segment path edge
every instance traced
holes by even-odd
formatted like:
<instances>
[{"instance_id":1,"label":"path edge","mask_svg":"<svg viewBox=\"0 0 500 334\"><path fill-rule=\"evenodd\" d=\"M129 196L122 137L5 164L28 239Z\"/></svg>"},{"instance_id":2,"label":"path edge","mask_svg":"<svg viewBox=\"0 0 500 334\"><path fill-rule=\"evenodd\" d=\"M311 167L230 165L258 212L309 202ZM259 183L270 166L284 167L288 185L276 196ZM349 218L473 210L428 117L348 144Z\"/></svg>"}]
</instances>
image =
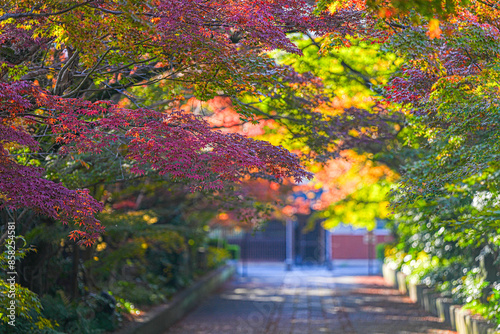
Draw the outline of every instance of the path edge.
<instances>
[{"instance_id":1,"label":"path edge","mask_svg":"<svg viewBox=\"0 0 500 334\"><path fill-rule=\"evenodd\" d=\"M423 284L408 283L406 279L407 275L397 270L395 270L384 262L382 271L384 279L388 285L398 290L401 294L409 296L412 301L418 304L424 309L435 316L439 317L444 322L451 326L459 334L496 334L500 333L494 326L480 316L474 316L467 310L462 308L462 305L454 305L452 300L447 298L443 298L440 294L434 293L432 289Z\"/></svg>"},{"instance_id":2,"label":"path edge","mask_svg":"<svg viewBox=\"0 0 500 334\"><path fill-rule=\"evenodd\" d=\"M128 330L124 331L119 331L120 334L158 334L162 333L186 315L204 299L219 288L236 273L236 264L228 264L206 275L186 289L174 295L172 299L160 311L144 321L136 324Z\"/></svg>"}]
</instances>

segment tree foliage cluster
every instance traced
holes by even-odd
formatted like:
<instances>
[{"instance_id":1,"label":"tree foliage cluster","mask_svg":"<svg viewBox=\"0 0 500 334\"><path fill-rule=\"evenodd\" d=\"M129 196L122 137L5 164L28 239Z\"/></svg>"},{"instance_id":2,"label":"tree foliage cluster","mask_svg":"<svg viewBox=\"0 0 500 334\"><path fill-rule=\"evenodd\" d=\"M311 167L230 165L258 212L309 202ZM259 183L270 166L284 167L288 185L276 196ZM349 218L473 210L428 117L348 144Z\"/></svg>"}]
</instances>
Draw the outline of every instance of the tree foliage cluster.
<instances>
[{"instance_id":1,"label":"tree foliage cluster","mask_svg":"<svg viewBox=\"0 0 500 334\"><path fill-rule=\"evenodd\" d=\"M402 148L392 152L403 157L400 167L401 179L392 193L391 203L394 213L393 217L399 240L397 256L405 265L426 268L429 280L435 280L474 309L498 321L498 283L500 279L500 239L498 177L499 97L498 72L500 32L498 4L490 1L431 1L424 4L418 1L358 2L327 2L323 4L334 11L354 10L362 11L372 23L366 35L384 39L381 47L403 59L403 64L391 76L382 93L382 100L405 115L405 130L399 137L406 145Z\"/></svg>"},{"instance_id":2,"label":"tree foliage cluster","mask_svg":"<svg viewBox=\"0 0 500 334\"><path fill-rule=\"evenodd\" d=\"M251 186L242 190L241 181L259 178L276 185L285 182L285 190L295 189L285 179L308 180L317 171L316 181L299 187L328 188L317 207L332 226L341 221L370 226L387 213L385 191L400 174L401 178L391 197L394 227L399 238L393 256L401 265L445 268L431 278L484 311L497 298L500 261L498 170L498 100L499 5L487 0L455 1L404 1L322 0L313 5L309 1L203 0L73 0L69 1L3 1L0 7L0 192L2 222L16 221L18 233L45 250L25 261L39 261L37 276L56 268L72 267L73 277L55 276L54 281L64 287L57 298L81 295L85 303L92 277L99 280L91 290L130 291L129 282L116 277L118 268L130 268L146 287L144 295L162 295L177 282L157 282L158 277L190 277L179 272L159 272L184 268L177 262L203 243L206 223L216 215L216 206L224 209L218 223L232 210L252 225L258 212L266 211L268 206L248 198ZM165 252L157 277L140 276L152 263L146 256ZM460 282L479 282L481 294L471 296ZM41 305L29 290L19 290L34 301L35 314ZM258 129L259 139L244 136L245 129ZM27 279L24 285L41 294L49 288L28 286L34 279ZM39 316L39 327L50 327L50 320ZM79 225L65 240L69 228L60 222ZM118 301L128 311L135 312L129 301ZM101 304L103 296L87 303Z\"/></svg>"},{"instance_id":3,"label":"tree foliage cluster","mask_svg":"<svg viewBox=\"0 0 500 334\"><path fill-rule=\"evenodd\" d=\"M332 146L354 125L315 109L328 101L321 80L310 73L295 71L291 66L279 65L265 52L276 48L293 53L302 52L286 34L335 31L343 35L352 32L349 24L352 14L314 14L312 6L304 1L114 1L75 0L71 1L4 1L0 6L0 188L2 222L15 221L18 237L18 261L24 251L22 237L34 248L18 267L22 275L17 286L23 304L18 307L19 331L39 331L90 332L115 327L116 306L126 315L137 311L130 301L141 304L161 300L196 274L192 254L205 245L206 225L218 206L228 211L237 207L241 219L255 219L254 211L267 211L266 206L245 198L236 185L246 178L264 178L277 183L288 177L298 181L311 177L301 164L306 160L323 161L336 154ZM290 141L309 149L304 160L280 146L249 138L238 133L216 129L203 116L182 107L190 99L205 101L215 98L230 99L243 125L272 120L291 131ZM209 248L208 264L216 265L226 254L219 249ZM1 242L8 237L3 228ZM2 310L2 321L8 320Z\"/></svg>"}]
</instances>

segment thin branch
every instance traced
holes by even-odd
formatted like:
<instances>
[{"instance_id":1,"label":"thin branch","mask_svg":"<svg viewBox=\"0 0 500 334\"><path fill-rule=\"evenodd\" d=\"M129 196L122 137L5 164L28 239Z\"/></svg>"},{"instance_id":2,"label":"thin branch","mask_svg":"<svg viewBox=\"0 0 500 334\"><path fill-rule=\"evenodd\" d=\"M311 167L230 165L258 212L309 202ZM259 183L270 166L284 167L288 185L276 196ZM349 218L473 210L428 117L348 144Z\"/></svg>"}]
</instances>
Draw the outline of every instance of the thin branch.
<instances>
[{"instance_id":1,"label":"thin branch","mask_svg":"<svg viewBox=\"0 0 500 334\"><path fill-rule=\"evenodd\" d=\"M64 75L64 74L69 67L74 61L78 55L79 53L78 49L68 60L67 62L62 68L59 72L57 78L56 83L54 87L53 91L55 94L58 90L58 87L60 83L60 81Z\"/></svg>"},{"instance_id":2,"label":"thin branch","mask_svg":"<svg viewBox=\"0 0 500 334\"><path fill-rule=\"evenodd\" d=\"M62 98L67 98L73 95L73 94L78 93L80 89L90 76L96 69L99 66L106 56L112 49L110 48L105 52L94 66L89 72L86 76L79 84L76 89L71 92L67 94L62 96Z\"/></svg>"},{"instance_id":3,"label":"thin branch","mask_svg":"<svg viewBox=\"0 0 500 334\"><path fill-rule=\"evenodd\" d=\"M89 188L97 185L104 184L111 184L124 182L131 181L147 177L151 177L152 176L148 174L144 174L142 175L141 175L125 179L126 178L120 179L116 179L108 181L98 181L94 183L83 186L82 188Z\"/></svg>"},{"instance_id":4,"label":"thin branch","mask_svg":"<svg viewBox=\"0 0 500 334\"><path fill-rule=\"evenodd\" d=\"M7 13L1 16L0 17L0 22L13 18L13 19L26 18L31 18L44 17L55 16L63 14L73 10L74 9L87 5L93 2L94 2L94 0L90 0L79 4L77 4L66 9L62 10L58 12L44 13L33 13L33 12L35 8L31 11L27 13Z\"/></svg>"},{"instance_id":5,"label":"thin branch","mask_svg":"<svg viewBox=\"0 0 500 334\"><path fill-rule=\"evenodd\" d=\"M477 0L478 2L483 4L484 5L488 6L497 10L500 10L500 7L498 5L491 3L481 0Z\"/></svg>"},{"instance_id":6,"label":"thin branch","mask_svg":"<svg viewBox=\"0 0 500 334\"><path fill-rule=\"evenodd\" d=\"M321 50L321 47L315 40L308 32L304 32L304 33L310 40L312 44L318 48L318 50Z\"/></svg>"},{"instance_id":7,"label":"thin branch","mask_svg":"<svg viewBox=\"0 0 500 334\"><path fill-rule=\"evenodd\" d=\"M392 22L389 22L385 20L383 21L390 26L390 27L402 29L407 29L411 27L404 25Z\"/></svg>"},{"instance_id":8,"label":"thin branch","mask_svg":"<svg viewBox=\"0 0 500 334\"><path fill-rule=\"evenodd\" d=\"M139 61L135 61L128 64L122 66L118 68L111 70L108 72L106 72L106 74L110 74L118 72L125 69L128 69L128 67L133 66L139 64L146 63L152 61L157 58L156 56L151 58L150 58ZM107 66L99 70L102 71L107 68L109 68L109 66Z\"/></svg>"},{"instance_id":9,"label":"thin branch","mask_svg":"<svg viewBox=\"0 0 500 334\"><path fill-rule=\"evenodd\" d=\"M471 61L473 65L477 67L480 72L482 71L481 67L478 65L474 59L470 54L467 49L464 49L465 52Z\"/></svg>"}]
</instances>

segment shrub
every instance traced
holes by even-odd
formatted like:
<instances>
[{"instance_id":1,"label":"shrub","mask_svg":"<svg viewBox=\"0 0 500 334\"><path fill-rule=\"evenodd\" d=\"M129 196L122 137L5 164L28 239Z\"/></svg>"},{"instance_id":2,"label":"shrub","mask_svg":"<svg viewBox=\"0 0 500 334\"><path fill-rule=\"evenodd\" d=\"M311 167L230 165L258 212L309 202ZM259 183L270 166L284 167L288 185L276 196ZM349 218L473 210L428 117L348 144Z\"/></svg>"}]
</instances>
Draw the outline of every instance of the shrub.
<instances>
[{"instance_id":1,"label":"shrub","mask_svg":"<svg viewBox=\"0 0 500 334\"><path fill-rule=\"evenodd\" d=\"M221 248L212 247L208 247L207 260L207 265L209 269L213 269L225 263L231 257L229 251L225 249Z\"/></svg>"}]
</instances>

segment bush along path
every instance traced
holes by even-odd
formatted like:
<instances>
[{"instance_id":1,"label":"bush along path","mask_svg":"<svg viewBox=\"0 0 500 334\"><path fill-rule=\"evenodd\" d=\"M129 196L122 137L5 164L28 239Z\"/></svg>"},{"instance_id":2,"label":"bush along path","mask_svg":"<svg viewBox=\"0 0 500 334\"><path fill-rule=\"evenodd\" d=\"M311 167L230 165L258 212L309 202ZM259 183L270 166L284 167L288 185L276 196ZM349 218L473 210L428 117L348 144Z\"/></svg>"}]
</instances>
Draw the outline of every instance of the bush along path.
<instances>
[{"instance_id":1,"label":"bush along path","mask_svg":"<svg viewBox=\"0 0 500 334\"><path fill-rule=\"evenodd\" d=\"M500 316L498 311L499 304L493 299L498 297L499 286L495 286L491 291L492 297L486 298L486 303L482 304L480 296L482 292L481 288L488 287L480 275L478 270L473 270L469 275L467 268L450 265L445 267L438 267L435 262L432 266L430 261L426 261L427 257L421 254L418 260L413 259L407 255L400 261L395 261L395 256L387 258L383 266L383 275L386 282L398 290L402 294L409 296L412 301L427 311L438 317L445 323L449 325L460 334L500 334L500 327L497 323ZM454 274L453 269L457 272L462 272L463 276L456 280L444 280Z\"/></svg>"}]
</instances>

